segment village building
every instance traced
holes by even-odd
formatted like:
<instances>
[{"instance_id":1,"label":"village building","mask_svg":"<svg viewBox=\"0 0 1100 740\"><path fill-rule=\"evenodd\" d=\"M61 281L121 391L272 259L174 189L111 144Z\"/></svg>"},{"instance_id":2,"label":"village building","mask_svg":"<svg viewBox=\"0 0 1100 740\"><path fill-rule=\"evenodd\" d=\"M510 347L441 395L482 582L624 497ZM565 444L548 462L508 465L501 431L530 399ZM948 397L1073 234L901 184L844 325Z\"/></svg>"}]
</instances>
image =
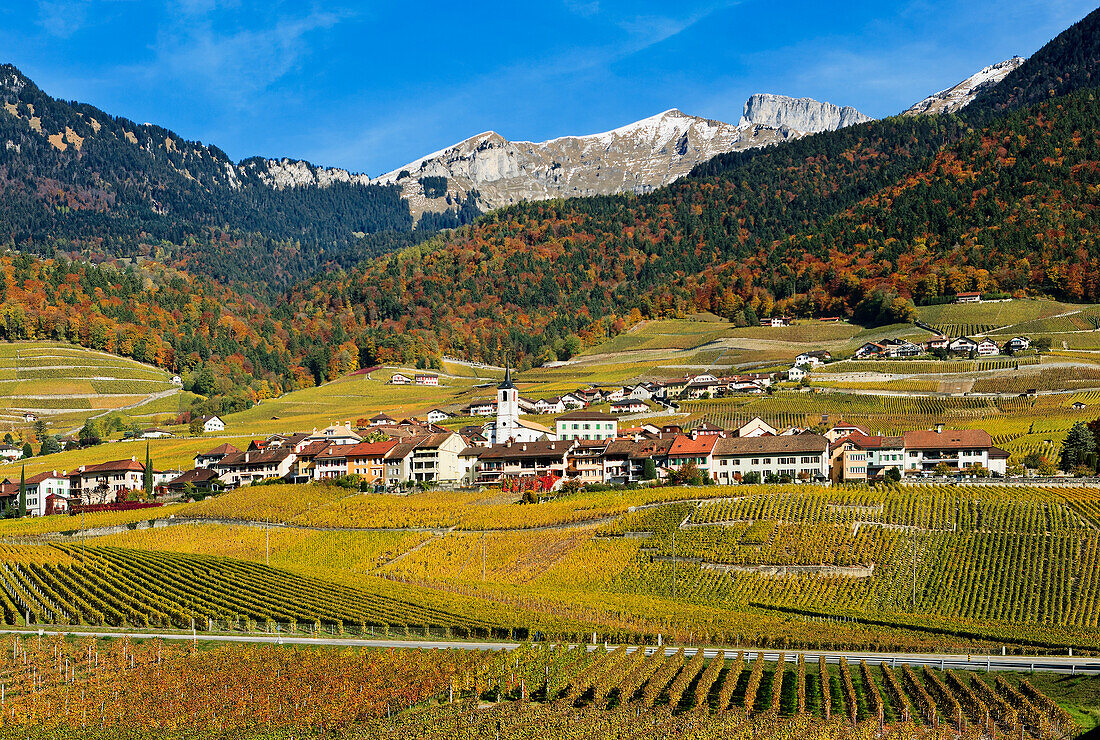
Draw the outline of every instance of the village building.
<instances>
[{"instance_id":1,"label":"village building","mask_svg":"<svg viewBox=\"0 0 1100 740\"><path fill-rule=\"evenodd\" d=\"M431 386L439 386L439 376L432 374L416 374L414 377L414 382L416 385Z\"/></svg>"},{"instance_id":2,"label":"village building","mask_svg":"<svg viewBox=\"0 0 1100 740\"><path fill-rule=\"evenodd\" d=\"M910 475L934 474L940 465L945 465L952 474L979 466L1002 477L1006 473L1008 453L995 447L989 433L982 429L944 430L941 424L933 430L908 431L903 434L905 454L904 474Z\"/></svg>"},{"instance_id":3,"label":"village building","mask_svg":"<svg viewBox=\"0 0 1100 740\"><path fill-rule=\"evenodd\" d=\"M349 422L344 424L333 424L318 432L315 428L312 433L303 440L307 443L317 441L321 441L336 445L351 445L359 443L363 439L360 435L353 431Z\"/></svg>"},{"instance_id":4,"label":"village building","mask_svg":"<svg viewBox=\"0 0 1100 740\"><path fill-rule=\"evenodd\" d=\"M587 411L576 411L560 416L556 419L556 437L560 440L608 440L617 438L617 418L613 415L601 412Z\"/></svg>"},{"instance_id":5,"label":"village building","mask_svg":"<svg viewBox=\"0 0 1100 740\"><path fill-rule=\"evenodd\" d=\"M70 493L74 496L78 494L81 502L87 504L97 504L110 503L119 500L119 495L125 492L144 490L144 464L133 458L79 467L70 477Z\"/></svg>"},{"instance_id":6,"label":"village building","mask_svg":"<svg viewBox=\"0 0 1100 740\"><path fill-rule=\"evenodd\" d=\"M723 437L715 437L711 460L712 477L720 484L730 484L741 481L748 473L758 473L762 480L769 477L788 476L793 480L819 481L827 478L829 441L824 437L813 433L787 436Z\"/></svg>"},{"instance_id":7,"label":"village building","mask_svg":"<svg viewBox=\"0 0 1100 740\"><path fill-rule=\"evenodd\" d=\"M228 454L241 452L240 450L230 443L224 443L219 445L211 450L204 453L197 454L194 459L194 468L208 468L220 461Z\"/></svg>"},{"instance_id":8,"label":"village building","mask_svg":"<svg viewBox=\"0 0 1100 740\"><path fill-rule=\"evenodd\" d=\"M818 367L831 359L831 353L827 350L818 350L801 354L796 357L794 363L797 366Z\"/></svg>"},{"instance_id":9,"label":"village building","mask_svg":"<svg viewBox=\"0 0 1100 740\"><path fill-rule=\"evenodd\" d=\"M483 485L499 484L508 478L544 477L550 475L564 479L568 465L568 457L576 444L573 440L561 441L541 440L526 442L510 440L502 444L495 444L483 450L479 457L476 474L476 483Z\"/></svg>"},{"instance_id":10,"label":"village building","mask_svg":"<svg viewBox=\"0 0 1100 740\"><path fill-rule=\"evenodd\" d=\"M979 292L961 292L956 295L955 303L981 303L981 298L982 294Z\"/></svg>"},{"instance_id":11,"label":"village building","mask_svg":"<svg viewBox=\"0 0 1100 740\"><path fill-rule=\"evenodd\" d=\"M25 481L27 512L29 516L44 516L67 511L69 501L71 497L71 479L64 471L60 474L56 470L39 473L28 478Z\"/></svg>"},{"instance_id":12,"label":"village building","mask_svg":"<svg viewBox=\"0 0 1100 740\"><path fill-rule=\"evenodd\" d=\"M175 477L165 485L170 493L185 493L192 489L197 493L215 493L223 490L223 485L216 471L206 468L198 468L185 472Z\"/></svg>"},{"instance_id":13,"label":"village building","mask_svg":"<svg viewBox=\"0 0 1100 740\"><path fill-rule=\"evenodd\" d=\"M606 449L611 442L610 440L578 440L567 456L566 476L571 480L576 480L583 484L596 484L604 482L604 466L603 457Z\"/></svg>"},{"instance_id":14,"label":"village building","mask_svg":"<svg viewBox=\"0 0 1100 740\"><path fill-rule=\"evenodd\" d=\"M388 382L395 385L405 385L412 384L413 380L411 377L402 373L394 373Z\"/></svg>"},{"instance_id":15,"label":"village building","mask_svg":"<svg viewBox=\"0 0 1100 740\"><path fill-rule=\"evenodd\" d=\"M290 472L296 458L293 448L279 445L229 454L210 467L219 473L219 477L223 484L230 487L237 487L254 483L273 478L285 478Z\"/></svg>"},{"instance_id":16,"label":"village building","mask_svg":"<svg viewBox=\"0 0 1100 740\"><path fill-rule=\"evenodd\" d=\"M566 409L565 405L559 396L552 397L538 400L535 404L535 411L539 414L557 414L564 413Z\"/></svg>"},{"instance_id":17,"label":"village building","mask_svg":"<svg viewBox=\"0 0 1100 740\"><path fill-rule=\"evenodd\" d=\"M434 408L427 412L425 419L432 424L437 424L447 419L451 418L451 414L439 408Z\"/></svg>"},{"instance_id":18,"label":"village building","mask_svg":"<svg viewBox=\"0 0 1100 740\"><path fill-rule=\"evenodd\" d=\"M642 401L630 398L614 401L610 405L610 410L612 414L631 414L648 412L650 410L648 405Z\"/></svg>"},{"instance_id":19,"label":"village building","mask_svg":"<svg viewBox=\"0 0 1100 740\"><path fill-rule=\"evenodd\" d=\"M713 435L706 435L695 439L681 435L674 438L672 446L669 448L667 465L671 469L677 469L689 464L694 464L704 475L708 475L712 467L712 455L715 445L719 438Z\"/></svg>"},{"instance_id":20,"label":"village building","mask_svg":"<svg viewBox=\"0 0 1100 740\"><path fill-rule=\"evenodd\" d=\"M986 337L978 341L975 351L979 357L986 357L995 356L1000 354L1000 348L996 342Z\"/></svg>"},{"instance_id":21,"label":"village building","mask_svg":"<svg viewBox=\"0 0 1100 740\"><path fill-rule=\"evenodd\" d=\"M223 432L225 429L225 423L221 418L215 415L205 416L201 419L202 427L204 433L210 433Z\"/></svg>"},{"instance_id":22,"label":"village building","mask_svg":"<svg viewBox=\"0 0 1100 740\"><path fill-rule=\"evenodd\" d=\"M860 481L867 480L867 463L868 453L854 437L844 437L833 443L829 450L830 464L830 477L833 481L840 482Z\"/></svg>"}]
</instances>

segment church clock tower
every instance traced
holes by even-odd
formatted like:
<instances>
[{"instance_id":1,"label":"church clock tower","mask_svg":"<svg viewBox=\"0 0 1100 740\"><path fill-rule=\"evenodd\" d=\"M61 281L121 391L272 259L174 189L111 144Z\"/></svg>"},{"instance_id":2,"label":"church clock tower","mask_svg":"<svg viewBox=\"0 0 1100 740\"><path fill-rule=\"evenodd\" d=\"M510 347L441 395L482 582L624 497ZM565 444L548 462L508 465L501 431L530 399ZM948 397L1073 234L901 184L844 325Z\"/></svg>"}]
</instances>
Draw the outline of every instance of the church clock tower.
<instances>
[{"instance_id":1,"label":"church clock tower","mask_svg":"<svg viewBox=\"0 0 1100 740\"><path fill-rule=\"evenodd\" d=\"M493 443L502 444L509 439L517 436L521 428L519 422L519 403L518 390L512 381L510 367L508 366L504 380L497 388L497 409Z\"/></svg>"}]
</instances>

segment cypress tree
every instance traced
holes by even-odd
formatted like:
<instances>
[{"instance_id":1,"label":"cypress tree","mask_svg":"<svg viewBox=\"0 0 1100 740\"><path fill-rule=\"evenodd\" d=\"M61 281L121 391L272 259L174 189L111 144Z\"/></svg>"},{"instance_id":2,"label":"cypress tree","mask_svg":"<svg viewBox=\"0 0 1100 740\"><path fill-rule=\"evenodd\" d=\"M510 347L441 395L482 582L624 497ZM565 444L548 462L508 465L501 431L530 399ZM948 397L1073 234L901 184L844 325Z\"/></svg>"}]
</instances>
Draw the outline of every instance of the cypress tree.
<instances>
[{"instance_id":1,"label":"cypress tree","mask_svg":"<svg viewBox=\"0 0 1100 740\"><path fill-rule=\"evenodd\" d=\"M144 469L144 488L146 494L151 494L153 490L153 479L150 454L149 444L147 441L146 459Z\"/></svg>"},{"instance_id":2,"label":"cypress tree","mask_svg":"<svg viewBox=\"0 0 1100 740\"><path fill-rule=\"evenodd\" d=\"M25 477L25 464L21 470L21 476L19 490L19 517L25 517L27 513L27 501Z\"/></svg>"}]
</instances>

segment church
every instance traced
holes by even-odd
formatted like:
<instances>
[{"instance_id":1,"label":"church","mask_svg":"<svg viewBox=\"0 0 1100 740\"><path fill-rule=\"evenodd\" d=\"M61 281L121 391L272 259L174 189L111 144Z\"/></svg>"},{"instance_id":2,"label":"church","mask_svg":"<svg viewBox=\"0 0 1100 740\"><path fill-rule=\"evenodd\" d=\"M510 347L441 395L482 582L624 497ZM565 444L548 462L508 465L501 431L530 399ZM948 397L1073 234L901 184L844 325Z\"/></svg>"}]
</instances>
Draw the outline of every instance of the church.
<instances>
[{"instance_id":1,"label":"church","mask_svg":"<svg viewBox=\"0 0 1100 740\"><path fill-rule=\"evenodd\" d=\"M503 444L510 440L514 442L527 442L557 439L550 429L536 423L520 419L519 392L513 382L510 367L506 371L504 380L497 389L496 420L484 424L484 435L491 444Z\"/></svg>"}]
</instances>

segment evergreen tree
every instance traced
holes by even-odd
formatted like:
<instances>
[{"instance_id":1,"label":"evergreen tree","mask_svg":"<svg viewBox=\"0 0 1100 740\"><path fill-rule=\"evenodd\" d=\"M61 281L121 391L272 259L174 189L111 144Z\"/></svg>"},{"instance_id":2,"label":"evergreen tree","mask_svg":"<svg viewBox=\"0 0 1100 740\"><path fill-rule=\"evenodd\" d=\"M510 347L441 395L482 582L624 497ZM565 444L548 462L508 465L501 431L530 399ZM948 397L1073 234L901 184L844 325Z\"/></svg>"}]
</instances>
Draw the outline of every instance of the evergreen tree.
<instances>
[{"instance_id":1,"label":"evergreen tree","mask_svg":"<svg viewBox=\"0 0 1100 740\"><path fill-rule=\"evenodd\" d=\"M26 442L23 446L22 453L22 458L28 458L33 457L33 449L30 443Z\"/></svg>"},{"instance_id":2,"label":"evergreen tree","mask_svg":"<svg viewBox=\"0 0 1100 740\"><path fill-rule=\"evenodd\" d=\"M19 488L19 517L25 517L27 513L27 500L25 474L25 466L23 466L21 470L21 476Z\"/></svg>"},{"instance_id":3,"label":"evergreen tree","mask_svg":"<svg viewBox=\"0 0 1100 740\"><path fill-rule=\"evenodd\" d=\"M151 494L153 490L153 476L151 463L149 443L147 441L146 457L144 469L144 489L146 494Z\"/></svg>"},{"instance_id":4,"label":"evergreen tree","mask_svg":"<svg viewBox=\"0 0 1100 740\"><path fill-rule=\"evenodd\" d=\"M1062 449L1060 465L1061 469L1067 472L1072 472L1080 465L1085 464L1090 455L1096 451L1096 442L1093 434L1083 422L1077 422L1070 429Z\"/></svg>"}]
</instances>

